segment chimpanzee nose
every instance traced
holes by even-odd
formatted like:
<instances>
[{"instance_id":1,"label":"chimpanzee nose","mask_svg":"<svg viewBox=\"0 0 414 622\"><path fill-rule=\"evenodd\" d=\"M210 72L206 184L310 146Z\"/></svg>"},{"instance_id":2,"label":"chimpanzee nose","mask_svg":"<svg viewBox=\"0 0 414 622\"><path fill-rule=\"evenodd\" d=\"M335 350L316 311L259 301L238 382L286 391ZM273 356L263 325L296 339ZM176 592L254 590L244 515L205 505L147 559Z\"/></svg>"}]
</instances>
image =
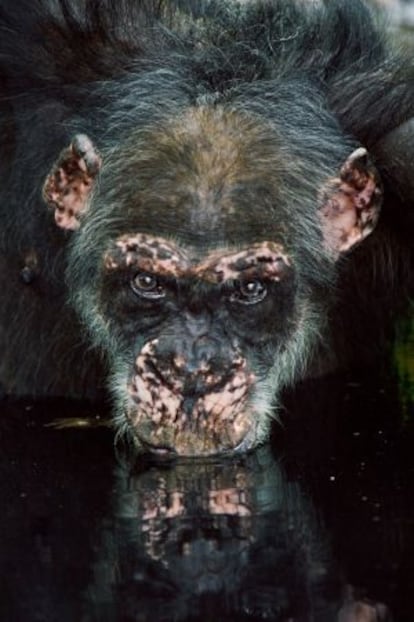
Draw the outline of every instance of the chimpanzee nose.
<instances>
[{"instance_id":1,"label":"chimpanzee nose","mask_svg":"<svg viewBox=\"0 0 414 622\"><path fill-rule=\"evenodd\" d=\"M184 378L198 378L199 382L208 377L210 381L212 376L222 375L231 364L231 360L230 353L227 353L227 358L222 343L216 338L205 334L195 338L184 339L172 357L171 361L174 372L177 376Z\"/></svg>"},{"instance_id":2,"label":"chimpanzee nose","mask_svg":"<svg viewBox=\"0 0 414 622\"><path fill-rule=\"evenodd\" d=\"M157 339L153 360L154 368L167 384L183 394L190 395L200 395L215 390L219 386L225 383L230 375L234 372L234 365L238 358L235 346L223 331L219 331L213 320L211 314L206 312L197 314L188 312L177 323L174 331L170 330Z\"/></svg>"},{"instance_id":3,"label":"chimpanzee nose","mask_svg":"<svg viewBox=\"0 0 414 622\"><path fill-rule=\"evenodd\" d=\"M207 335L204 335L197 338L194 342L191 349L190 355L187 362L187 370L191 373L204 370L211 367L220 367L220 358L221 346L220 341Z\"/></svg>"},{"instance_id":4,"label":"chimpanzee nose","mask_svg":"<svg viewBox=\"0 0 414 622\"><path fill-rule=\"evenodd\" d=\"M214 336L205 333L197 336L185 335L179 343L175 343L173 348L168 347L166 343L158 344L157 354L154 361L157 372L171 386L179 387L180 392L184 395L189 396L201 395L224 383L232 369L232 354L219 339Z\"/></svg>"}]
</instances>

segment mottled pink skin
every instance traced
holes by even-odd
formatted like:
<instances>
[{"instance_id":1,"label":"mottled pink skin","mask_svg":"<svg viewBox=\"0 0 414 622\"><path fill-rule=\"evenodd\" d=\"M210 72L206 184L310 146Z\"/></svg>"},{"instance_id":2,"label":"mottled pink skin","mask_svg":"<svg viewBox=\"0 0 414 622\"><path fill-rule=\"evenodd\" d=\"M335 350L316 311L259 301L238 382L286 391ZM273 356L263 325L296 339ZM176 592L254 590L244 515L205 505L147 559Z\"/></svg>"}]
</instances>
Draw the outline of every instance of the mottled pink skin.
<instances>
[{"instance_id":1,"label":"mottled pink skin","mask_svg":"<svg viewBox=\"0 0 414 622\"><path fill-rule=\"evenodd\" d=\"M325 186L321 194L322 207L320 211L325 241L328 247L336 253L345 252L372 232L376 225L381 207L383 195L381 183L376 169L367 159L367 153L365 149L361 148L353 152L342 167L338 178L330 180Z\"/></svg>"},{"instance_id":2,"label":"mottled pink skin","mask_svg":"<svg viewBox=\"0 0 414 622\"><path fill-rule=\"evenodd\" d=\"M220 251L215 251L209 255L200 265L195 268L195 275L208 281L220 283L239 279L243 274L243 278L254 274L262 276L269 280L279 281L283 276L287 267L290 266L290 262L281 245L271 242L264 242L251 245L247 248L234 253Z\"/></svg>"},{"instance_id":3,"label":"mottled pink skin","mask_svg":"<svg viewBox=\"0 0 414 622\"><path fill-rule=\"evenodd\" d=\"M286 268L290 266L290 261L282 246L272 242L261 242L235 252L225 249L216 250L210 253L200 262L192 261L190 253L182 250L173 243L158 237L142 234L121 236L104 256L104 268L109 271L131 267L144 272L149 272L156 275L177 278L197 278L213 283L221 283L227 280L236 280L242 276L259 275L266 279L279 281L285 273Z\"/></svg>"},{"instance_id":4,"label":"mottled pink skin","mask_svg":"<svg viewBox=\"0 0 414 622\"><path fill-rule=\"evenodd\" d=\"M183 392L185 382L190 374L180 374L180 366L173 365L170 369L161 366L157 354L157 341L153 340L145 345L138 356L135 365L135 373L128 386L129 400L126 415L140 441L152 448L173 448L179 455L208 455L236 448L246 437L254 424L252 419L253 415L248 406L249 390L254 380L254 375L247 371L244 359L234 361L224 383L222 378L207 367L197 370L194 374L202 377L204 384L204 392L194 398L190 413L185 407Z\"/></svg>"},{"instance_id":5,"label":"mottled pink skin","mask_svg":"<svg viewBox=\"0 0 414 622\"><path fill-rule=\"evenodd\" d=\"M162 238L151 236L143 234L121 236L104 256L104 267L109 271L116 270L122 268L133 267L140 271L177 278L183 275L187 269L189 262L186 254L179 249L173 244Z\"/></svg>"},{"instance_id":6,"label":"mottled pink skin","mask_svg":"<svg viewBox=\"0 0 414 622\"><path fill-rule=\"evenodd\" d=\"M87 136L79 134L73 140L69 147L63 151L46 179L43 189L43 197L45 201L54 211L56 224L62 229L75 230L80 227L80 219L87 209L89 197L93 187L93 183L101 167L102 162L91 141Z\"/></svg>"}]
</instances>

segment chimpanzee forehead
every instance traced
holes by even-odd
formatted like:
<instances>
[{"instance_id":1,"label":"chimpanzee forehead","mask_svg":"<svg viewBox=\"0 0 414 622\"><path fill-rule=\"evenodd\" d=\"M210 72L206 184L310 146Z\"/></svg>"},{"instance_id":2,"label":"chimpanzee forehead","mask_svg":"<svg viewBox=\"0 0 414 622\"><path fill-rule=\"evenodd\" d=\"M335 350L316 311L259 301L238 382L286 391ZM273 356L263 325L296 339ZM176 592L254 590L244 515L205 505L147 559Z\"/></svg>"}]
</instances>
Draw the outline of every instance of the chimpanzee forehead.
<instances>
[{"instance_id":1,"label":"chimpanzee forehead","mask_svg":"<svg viewBox=\"0 0 414 622\"><path fill-rule=\"evenodd\" d=\"M128 268L157 274L175 278L192 277L215 283L220 283L251 274L259 275L277 281L281 279L291 265L290 257L285 253L282 245L268 241L260 242L245 248L237 249L217 249L208 253L203 257L195 256L190 248L186 249L177 246L174 242L140 233L120 236L105 253L104 260L104 270L111 271Z\"/></svg>"},{"instance_id":2,"label":"chimpanzee forehead","mask_svg":"<svg viewBox=\"0 0 414 622\"><path fill-rule=\"evenodd\" d=\"M180 117L166 122L159 127L149 128L129 137L117 163L119 179L109 179L114 206L128 215L128 230L146 232L152 235L175 235L186 241L199 240L200 244L212 245L221 239L239 244L269 239L269 213L273 206L283 204L283 189L286 171L291 171L295 166L279 149L280 138L271 128L241 112L223 108L195 107L184 111Z\"/></svg>"}]
</instances>

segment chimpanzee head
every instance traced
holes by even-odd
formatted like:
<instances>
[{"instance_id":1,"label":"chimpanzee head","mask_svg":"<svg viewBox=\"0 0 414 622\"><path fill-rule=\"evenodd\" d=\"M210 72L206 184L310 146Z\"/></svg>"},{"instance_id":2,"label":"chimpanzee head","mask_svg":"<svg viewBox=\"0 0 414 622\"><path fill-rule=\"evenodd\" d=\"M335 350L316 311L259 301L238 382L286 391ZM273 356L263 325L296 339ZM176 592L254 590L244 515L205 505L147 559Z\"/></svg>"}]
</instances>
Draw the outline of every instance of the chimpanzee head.
<instances>
[{"instance_id":1,"label":"chimpanzee head","mask_svg":"<svg viewBox=\"0 0 414 622\"><path fill-rule=\"evenodd\" d=\"M97 148L87 136L78 134L59 158L44 184L44 197L54 211L57 225L74 233L68 268L68 282L74 304L96 343L105 351L110 371L110 387L116 399L116 422L121 431L129 430L139 448L157 452L199 456L250 449L266 439L280 389L302 376L325 327L327 299L335 281L335 267L340 258L372 231L377 219L382 195L378 177L365 150L345 141L327 112L323 119L306 116L307 132L299 134L286 113L284 120L268 120L240 105L189 106L174 117L136 127L113 144Z\"/></svg>"}]
</instances>

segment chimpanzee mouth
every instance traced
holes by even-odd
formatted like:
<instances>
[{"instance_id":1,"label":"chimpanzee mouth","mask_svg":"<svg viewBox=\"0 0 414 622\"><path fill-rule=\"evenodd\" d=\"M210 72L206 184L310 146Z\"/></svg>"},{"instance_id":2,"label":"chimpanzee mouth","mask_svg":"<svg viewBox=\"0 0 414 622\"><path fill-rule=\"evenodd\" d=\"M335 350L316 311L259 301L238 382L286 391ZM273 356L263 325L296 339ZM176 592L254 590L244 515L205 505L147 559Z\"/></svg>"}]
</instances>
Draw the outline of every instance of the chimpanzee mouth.
<instances>
[{"instance_id":1,"label":"chimpanzee mouth","mask_svg":"<svg viewBox=\"0 0 414 622\"><path fill-rule=\"evenodd\" d=\"M189 396L180 395L176 388L172 389L168 384L158 382L151 384L154 377L148 368L148 377L145 373L134 377L128 386L129 398L125 414L137 442L144 450L162 456L172 456L176 455L199 456L237 452L241 450L245 451L251 443L249 439L255 418L249 405L252 376L241 372L235 374L222 386L218 390Z\"/></svg>"},{"instance_id":2,"label":"chimpanzee mouth","mask_svg":"<svg viewBox=\"0 0 414 622\"><path fill-rule=\"evenodd\" d=\"M156 463L160 462L165 463L190 460L210 460L230 458L239 454L246 454L257 448L254 442L255 435L252 428L252 432L246 435L239 444L233 448L223 449L217 449L217 451L202 455L187 453L183 454L178 452L174 447L158 446L152 444L140 436L138 432L134 429L133 433L139 447L139 453L146 460L150 460Z\"/></svg>"},{"instance_id":3,"label":"chimpanzee mouth","mask_svg":"<svg viewBox=\"0 0 414 622\"><path fill-rule=\"evenodd\" d=\"M161 446L157 446L150 443L142 437L134 430L134 435L138 442L140 447L140 453L145 454L149 454L157 460L161 461L166 462L177 459L178 455L176 451L173 447Z\"/></svg>"},{"instance_id":4,"label":"chimpanzee mouth","mask_svg":"<svg viewBox=\"0 0 414 622\"><path fill-rule=\"evenodd\" d=\"M252 445L250 438L254 436L250 434L254 420L244 400L237 404L237 411L228 415L220 416L220 412L208 411L197 400L191 411L180 408L171 410L164 402L157 409L149 411L139 401L130 406L126 414L133 435L143 450L164 458L178 456L202 456L237 452L241 450L245 451Z\"/></svg>"}]
</instances>

